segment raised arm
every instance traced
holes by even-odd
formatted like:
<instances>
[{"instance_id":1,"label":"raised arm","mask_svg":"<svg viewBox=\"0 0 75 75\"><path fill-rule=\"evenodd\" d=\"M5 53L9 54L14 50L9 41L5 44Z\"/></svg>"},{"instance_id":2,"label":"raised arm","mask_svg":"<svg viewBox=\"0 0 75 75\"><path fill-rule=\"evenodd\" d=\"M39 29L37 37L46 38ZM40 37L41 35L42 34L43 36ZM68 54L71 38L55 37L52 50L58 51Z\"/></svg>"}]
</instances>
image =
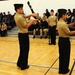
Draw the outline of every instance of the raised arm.
<instances>
[{"instance_id":1,"label":"raised arm","mask_svg":"<svg viewBox=\"0 0 75 75\"><path fill-rule=\"evenodd\" d=\"M74 26L75 24L75 22L68 24L68 26L69 28Z\"/></svg>"},{"instance_id":2,"label":"raised arm","mask_svg":"<svg viewBox=\"0 0 75 75\"><path fill-rule=\"evenodd\" d=\"M37 14L35 13L31 13L33 14L27 15L26 14L25 18L36 17L37 17Z\"/></svg>"}]
</instances>

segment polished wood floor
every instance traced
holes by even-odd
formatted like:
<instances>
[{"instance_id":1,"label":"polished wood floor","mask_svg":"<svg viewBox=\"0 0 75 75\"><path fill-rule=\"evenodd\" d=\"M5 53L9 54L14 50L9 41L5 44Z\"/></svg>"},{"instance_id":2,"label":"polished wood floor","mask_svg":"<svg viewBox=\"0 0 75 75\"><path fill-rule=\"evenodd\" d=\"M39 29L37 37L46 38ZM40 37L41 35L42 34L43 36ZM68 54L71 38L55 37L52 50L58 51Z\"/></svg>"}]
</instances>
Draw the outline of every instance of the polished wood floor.
<instances>
[{"instance_id":1,"label":"polished wood floor","mask_svg":"<svg viewBox=\"0 0 75 75\"><path fill-rule=\"evenodd\" d=\"M19 47L18 40L17 36L9 36L7 37L0 37L0 75L59 75L58 72L59 60L58 45L58 38L56 41L56 45L48 45L48 39L44 39L44 38L42 39L38 38L32 39L34 38L30 38L30 47L29 58L29 62L30 68L26 70L23 70L23 71L17 68L16 63L18 58L19 52ZM70 70L72 66L75 58L75 39L71 39L71 55L70 66ZM72 75L75 75L75 67L72 73ZM68 75L67 73L66 75Z\"/></svg>"}]
</instances>

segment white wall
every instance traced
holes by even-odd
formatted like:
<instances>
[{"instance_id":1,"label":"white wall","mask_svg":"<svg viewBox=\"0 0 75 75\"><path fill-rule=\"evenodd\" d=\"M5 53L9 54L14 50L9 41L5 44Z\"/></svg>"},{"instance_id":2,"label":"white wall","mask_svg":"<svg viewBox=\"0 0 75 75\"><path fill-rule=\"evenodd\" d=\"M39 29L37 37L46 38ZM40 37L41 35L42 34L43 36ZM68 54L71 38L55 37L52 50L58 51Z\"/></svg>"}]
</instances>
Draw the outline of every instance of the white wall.
<instances>
[{"instance_id":1,"label":"white wall","mask_svg":"<svg viewBox=\"0 0 75 75\"><path fill-rule=\"evenodd\" d=\"M41 15L42 15L43 11L44 13L46 8L49 9L50 12L50 9L54 9L56 13L56 10L60 8L64 8L69 9L70 7L71 11L74 7L75 9L75 0L29 0L30 2L32 6L32 8L33 8L35 12L37 12ZM9 11L13 14L15 11L14 12L14 8L13 4L18 3L23 3L24 5L24 11L26 14L30 14L31 12L27 4L27 2L28 0L10 0L6 1L0 1L0 12L5 12Z\"/></svg>"}]
</instances>

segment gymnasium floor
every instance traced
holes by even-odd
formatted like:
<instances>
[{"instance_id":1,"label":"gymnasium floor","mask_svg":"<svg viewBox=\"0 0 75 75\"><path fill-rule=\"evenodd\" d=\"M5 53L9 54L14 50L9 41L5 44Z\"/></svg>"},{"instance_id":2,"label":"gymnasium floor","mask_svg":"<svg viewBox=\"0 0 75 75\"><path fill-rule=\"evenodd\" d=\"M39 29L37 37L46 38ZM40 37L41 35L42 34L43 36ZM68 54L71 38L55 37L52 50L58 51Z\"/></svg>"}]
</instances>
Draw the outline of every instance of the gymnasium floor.
<instances>
[{"instance_id":1,"label":"gymnasium floor","mask_svg":"<svg viewBox=\"0 0 75 75\"><path fill-rule=\"evenodd\" d=\"M0 37L0 75L59 75L58 72L59 61L58 46L58 38L56 41L56 45L48 45L48 39L44 39L44 38L42 39L38 38L32 39L34 38L30 38L30 47L29 58L29 62L30 68L26 70L23 70L23 71L17 68L16 63L18 58L19 52L19 47L18 40L17 36L8 36L6 37ZM71 55L70 64L70 68L71 70L74 61L75 55L75 40L73 37L71 40ZM72 73L72 75L75 75L75 67ZM66 75L68 75L67 73Z\"/></svg>"}]
</instances>

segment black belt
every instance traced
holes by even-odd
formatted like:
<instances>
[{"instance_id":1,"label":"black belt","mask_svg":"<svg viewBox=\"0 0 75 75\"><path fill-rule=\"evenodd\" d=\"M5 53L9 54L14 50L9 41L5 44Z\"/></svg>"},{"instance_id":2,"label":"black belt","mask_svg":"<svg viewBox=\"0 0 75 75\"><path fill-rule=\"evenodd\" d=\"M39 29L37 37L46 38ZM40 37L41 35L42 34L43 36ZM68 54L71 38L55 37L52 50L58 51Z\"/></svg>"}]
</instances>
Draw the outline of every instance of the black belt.
<instances>
[{"instance_id":1,"label":"black belt","mask_svg":"<svg viewBox=\"0 0 75 75\"><path fill-rule=\"evenodd\" d=\"M61 39L69 39L69 37L58 37Z\"/></svg>"},{"instance_id":2,"label":"black belt","mask_svg":"<svg viewBox=\"0 0 75 75\"><path fill-rule=\"evenodd\" d=\"M48 26L51 27L55 27L56 25L52 26Z\"/></svg>"},{"instance_id":3,"label":"black belt","mask_svg":"<svg viewBox=\"0 0 75 75\"><path fill-rule=\"evenodd\" d=\"M27 33L17 33L20 34L29 34Z\"/></svg>"}]
</instances>

